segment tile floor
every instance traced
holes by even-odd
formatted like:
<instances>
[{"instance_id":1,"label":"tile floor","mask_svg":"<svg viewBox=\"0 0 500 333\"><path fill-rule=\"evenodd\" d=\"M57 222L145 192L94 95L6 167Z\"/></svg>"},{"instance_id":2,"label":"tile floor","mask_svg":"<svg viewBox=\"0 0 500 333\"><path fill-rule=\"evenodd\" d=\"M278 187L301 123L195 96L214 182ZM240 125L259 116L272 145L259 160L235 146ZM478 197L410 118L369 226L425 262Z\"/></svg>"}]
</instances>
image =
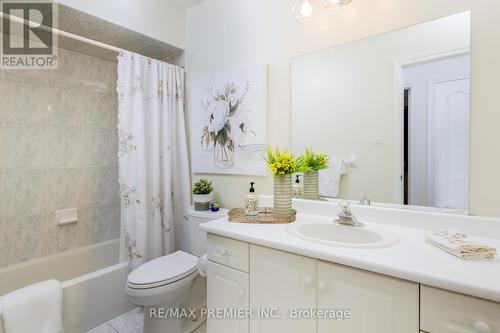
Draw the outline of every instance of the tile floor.
<instances>
[{"instance_id":1,"label":"tile floor","mask_svg":"<svg viewBox=\"0 0 500 333\"><path fill-rule=\"evenodd\" d=\"M86 333L143 333L143 312L141 308L136 308L130 312L112 320L111 321L96 328ZM204 324L192 333L206 333L206 324Z\"/></svg>"}]
</instances>

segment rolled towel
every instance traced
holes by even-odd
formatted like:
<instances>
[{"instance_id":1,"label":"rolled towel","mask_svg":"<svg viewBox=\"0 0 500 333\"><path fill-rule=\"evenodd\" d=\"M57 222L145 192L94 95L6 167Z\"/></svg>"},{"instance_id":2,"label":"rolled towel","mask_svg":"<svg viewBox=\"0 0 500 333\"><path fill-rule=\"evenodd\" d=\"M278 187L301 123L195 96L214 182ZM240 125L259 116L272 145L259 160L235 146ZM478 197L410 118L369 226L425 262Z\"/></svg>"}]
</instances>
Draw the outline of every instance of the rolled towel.
<instances>
[{"instance_id":1,"label":"rolled towel","mask_svg":"<svg viewBox=\"0 0 500 333\"><path fill-rule=\"evenodd\" d=\"M448 229L450 230L437 231L425 233L428 242L464 260L491 260L496 258L496 248L482 244L477 240L470 237L466 234L454 229Z\"/></svg>"},{"instance_id":2,"label":"rolled towel","mask_svg":"<svg viewBox=\"0 0 500 333\"><path fill-rule=\"evenodd\" d=\"M3 309L3 316L5 329L5 333L64 333L62 316L63 306L63 293L61 283L55 280L44 281L12 292L2 297Z\"/></svg>"}]
</instances>

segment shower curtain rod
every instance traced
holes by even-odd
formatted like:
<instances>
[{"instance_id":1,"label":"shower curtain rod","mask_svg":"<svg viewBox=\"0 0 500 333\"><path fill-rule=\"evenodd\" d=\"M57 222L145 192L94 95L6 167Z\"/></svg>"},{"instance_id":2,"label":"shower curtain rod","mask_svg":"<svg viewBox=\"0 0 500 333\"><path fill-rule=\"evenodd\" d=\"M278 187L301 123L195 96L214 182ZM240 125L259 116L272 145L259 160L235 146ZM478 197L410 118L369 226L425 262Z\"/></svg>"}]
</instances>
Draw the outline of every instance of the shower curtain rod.
<instances>
[{"instance_id":1,"label":"shower curtain rod","mask_svg":"<svg viewBox=\"0 0 500 333\"><path fill-rule=\"evenodd\" d=\"M82 42L112 51L118 53L118 54L123 51L139 54L136 52L130 51L116 47L116 46L111 45L88 38L71 33L61 30L54 28L50 28L45 26L41 26L42 28L52 32L60 36L66 37L74 40ZM2 12L0 12L0 18L5 18L14 22L22 24L30 24L37 25L39 24L19 17L10 15ZM145 59L155 59L153 58L138 54ZM160 60L159 58L155 60Z\"/></svg>"}]
</instances>

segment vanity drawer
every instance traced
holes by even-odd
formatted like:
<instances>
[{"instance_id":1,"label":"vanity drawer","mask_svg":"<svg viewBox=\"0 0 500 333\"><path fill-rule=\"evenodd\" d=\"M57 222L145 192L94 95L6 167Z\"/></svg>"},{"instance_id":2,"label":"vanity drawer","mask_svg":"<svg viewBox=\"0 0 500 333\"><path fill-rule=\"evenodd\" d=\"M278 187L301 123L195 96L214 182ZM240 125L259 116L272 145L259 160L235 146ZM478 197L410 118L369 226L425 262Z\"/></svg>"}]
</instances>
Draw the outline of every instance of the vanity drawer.
<instances>
[{"instance_id":1,"label":"vanity drawer","mask_svg":"<svg viewBox=\"0 0 500 333\"><path fill-rule=\"evenodd\" d=\"M500 333L500 304L488 301L421 285L421 329L430 333Z\"/></svg>"},{"instance_id":2,"label":"vanity drawer","mask_svg":"<svg viewBox=\"0 0 500 333\"><path fill-rule=\"evenodd\" d=\"M207 254L208 260L222 264L245 272L249 272L249 244L247 243L211 234L208 234L207 241Z\"/></svg>"}]
</instances>

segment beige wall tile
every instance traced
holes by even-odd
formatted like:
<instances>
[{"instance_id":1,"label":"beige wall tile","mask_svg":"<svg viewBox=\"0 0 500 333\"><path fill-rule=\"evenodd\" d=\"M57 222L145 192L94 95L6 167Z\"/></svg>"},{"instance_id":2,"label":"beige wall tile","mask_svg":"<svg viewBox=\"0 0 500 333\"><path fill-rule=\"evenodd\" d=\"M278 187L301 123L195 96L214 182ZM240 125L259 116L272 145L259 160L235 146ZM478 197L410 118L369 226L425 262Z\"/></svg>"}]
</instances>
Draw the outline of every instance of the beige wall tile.
<instances>
[{"instance_id":1,"label":"beige wall tile","mask_svg":"<svg viewBox=\"0 0 500 333\"><path fill-rule=\"evenodd\" d=\"M5 174L6 170L2 167L0 165L0 224L1 222L1 217L5 215L6 214L6 210L5 193ZM2 159L0 159L0 164L2 163ZM0 132L2 129L0 125L0 127ZM0 155L1 153L1 148L0 150ZM1 137L0 135L0 139L1 141Z\"/></svg>"},{"instance_id":2,"label":"beige wall tile","mask_svg":"<svg viewBox=\"0 0 500 333\"><path fill-rule=\"evenodd\" d=\"M50 125L78 126L82 126L83 112L83 94L78 88L62 83L57 83L50 86L48 97L49 103L47 109L47 123Z\"/></svg>"},{"instance_id":3,"label":"beige wall tile","mask_svg":"<svg viewBox=\"0 0 500 333\"><path fill-rule=\"evenodd\" d=\"M85 206L94 206L108 204L112 204L116 202L117 180L115 173L116 169L112 167L90 167L85 169L85 177L84 175L85 183L84 187L85 193Z\"/></svg>"},{"instance_id":4,"label":"beige wall tile","mask_svg":"<svg viewBox=\"0 0 500 333\"><path fill-rule=\"evenodd\" d=\"M100 206L85 208L82 212L82 220L84 224L85 232L84 241L86 245L94 244L113 239L120 238L120 205L103 205L105 206Z\"/></svg>"},{"instance_id":5,"label":"beige wall tile","mask_svg":"<svg viewBox=\"0 0 500 333\"><path fill-rule=\"evenodd\" d=\"M112 129L92 128L84 128L84 152L85 150L84 161L85 165L90 166L113 166L114 155L114 132Z\"/></svg>"},{"instance_id":6,"label":"beige wall tile","mask_svg":"<svg viewBox=\"0 0 500 333\"><path fill-rule=\"evenodd\" d=\"M6 206L5 215L9 217L42 215L46 213L47 205L47 178L45 169L11 169L6 171L5 178L5 202Z\"/></svg>"},{"instance_id":7,"label":"beige wall tile","mask_svg":"<svg viewBox=\"0 0 500 333\"><path fill-rule=\"evenodd\" d=\"M13 264L40 257L44 256L48 254L47 247L47 219L45 215L38 215L36 216L20 217L8 219L6 220L4 228L7 264Z\"/></svg>"},{"instance_id":8,"label":"beige wall tile","mask_svg":"<svg viewBox=\"0 0 500 333\"><path fill-rule=\"evenodd\" d=\"M48 209L51 214L54 210L83 207L83 172L81 169L73 168L56 168L54 169L48 169L47 175L48 181Z\"/></svg>"},{"instance_id":9,"label":"beige wall tile","mask_svg":"<svg viewBox=\"0 0 500 333\"><path fill-rule=\"evenodd\" d=\"M4 153L5 163L7 168L39 168L47 166L47 156L46 152L47 142L47 133L44 125L36 123L6 123L3 128Z\"/></svg>"},{"instance_id":10,"label":"beige wall tile","mask_svg":"<svg viewBox=\"0 0 500 333\"><path fill-rule=\"evenodd\" d=\"M103 128L111 129L116 128L117 122L117 97L116 93L104 92L89 92L85 94L85 100L84 104L85 112L84 111L85 119L84 124L86 127Z\"/></svg>"},{"instance_id":11,"label":"beige wall tile","mask_svg":"<svg viewBox=\"0 0 500 333\"><path fill-rule=\"evenodd\" d=\"M120 229L120 214L118 190L118 172L116 165L117 133L116 63L64 50L59 50L59 70L44 70L0 71L0 189L0 266L16 263L119 237ZM63 226L56 226L54 210L77 207L80 217L79 223ZM95 206L101 208L84 208Z\"/></svg>"},{"instance_id":12,"label":"beige wall tile","mask_svg":"<svg viewBox=\"0 0 500 333\"><path fill-rule=\"evenodd\" d=\"M72 168L77 167L81 167L83 160L83 130L79 127L64 127L56 126L54 127L50 126L47 128L48 136L48 149L47 147L48 163L49 167L68 167Z\"/></svg>"},{"instance_id":13,"label":"beige wall tile","mask_svg":"<svg viewBox=\"0 0 500 333\"><path fill-rule=\"evenodd\" d=\"M2 112L5 121L16 121L34 123L41 123L45 120L48 103L48 92L45 86L45 79L38 76L21 75L14 72L5 75L0 86L2 86L1 92L2 100L1 104Z\"/></svg>"},{"instance_id":14,"label":"beige wall tile","mask_svg":"<svg viewBox=\"0 0 500 333\"><path fill-rule=\"evenodd\" d=\"M7 249L5 241L5 235L4 229L5 231L4 223L5 219L4 217L0 215L0 267L3 267L7 265L7 257L6 252L7 254Z\"/></svg>"}]
</instances>

